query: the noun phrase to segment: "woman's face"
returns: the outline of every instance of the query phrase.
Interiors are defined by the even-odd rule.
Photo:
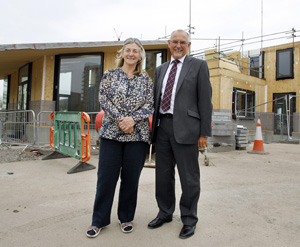
[[[126,45],[125,44],[125,48],[123,52],[122,56],[124,59],[124,63],[128,65],[136,65],[139,60],[141,60],[140,49],[140,48],[137,44],[133,43],[131,43]]]

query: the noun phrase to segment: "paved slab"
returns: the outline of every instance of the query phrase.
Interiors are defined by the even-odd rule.
[[[177,178],[176,188],[177,196],[177,205],[173,221],[157,229],[151,230],[147,228],[147,223],[157,215],[157,208],[154,194],[155,168],[144,168],[141,177],[134,232],[128,234],[122,233],[119,227],[116,214],[116,210],[118,194],[116,193],[111,219],[111,225],[105,228],[97,238],[91,240],[85,236],[85,231],[90,224],[96,184],[96,169],[84,172],[72,174],[66,172],[78,162],[72,158],[53,160],[40,160],[5,163],[0,164],[0,246],[16,247],[21,246],[29,247],[52,246],[160,246],[249,247],[283,246],[300,247],[300,146],[287,144],[265,144],[265,149],[270,155],[247,154],[248,150],[253,150],[250,145],[247,150],[219,153],[209,153],[210,166],[204,166],[203,162],[204,156],[200,154],[202,192],[198,208],[199,222],[194,236],[185,240],[179,239],[178,235],[182,225],[180,221],[178,204],[180,191],[180,185]],[[97,166],[97,156],[93,156],[90,162]]]

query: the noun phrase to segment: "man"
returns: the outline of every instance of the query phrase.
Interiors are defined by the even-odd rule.
[[[207,147],[208,141],[208,137],[211,136],[211,122],[212,106],[211,99],[212,91],[209,76],[208,66],[206,62],[186,55],[191,44],[189,34],[182,30],[176,30],[171,35],[168,45],[172,55],[171,60],[158,67],[155,72],[154,81],[154,90],[155,110],[153,118],[153,123],[152,142],[155,143],[156,157],[156,198],[159,210],[157,217],[148,224],[148,227],[152,229],[160,227],[167,222],[171,222],[175,208],[175,163],[179,173],[182,191],[180,202],[180,209],[183,226],[179,235],[180,238],[187,238],[193,235],[198,220],[197,213],[197,205],[200,194],[200,171],[198,161],[199,148]]]

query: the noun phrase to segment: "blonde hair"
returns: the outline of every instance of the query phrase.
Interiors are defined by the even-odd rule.
[[[136,44],[140,49],[140,53],[141,59],[137,64],[134,73],[134,75],[138,75],[143,72],[143,64],[146,54],[145,50],[142,45],[140,40],[139,40],[135,38],[129,38],[125,40],[122,48],[117,52],[116,61],[116,66],[118,67],[122,67],[124,63],[124,59],[122,56],[123,53],[127,44]]]

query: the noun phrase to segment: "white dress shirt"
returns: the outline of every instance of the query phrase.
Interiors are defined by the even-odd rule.
[[[163,114],[168,114],[166,113],[173,114],[174,105],[175,95],[177,85],[179,76],[181,71],[184,60],[186,56],[185,54],[185,56],[177,60],[181,61],[177,64],[177,69],[174,83],[172,93],[170,105],[170,108],[165,112],[160,108],[159,112]],[[169,75],[171,69],[173,65],[173,60],[175,60],[172,56],[170,62],[170,63],[164,78],[162,88],[161,101],[162,101],[164,94],[165,89]]]

